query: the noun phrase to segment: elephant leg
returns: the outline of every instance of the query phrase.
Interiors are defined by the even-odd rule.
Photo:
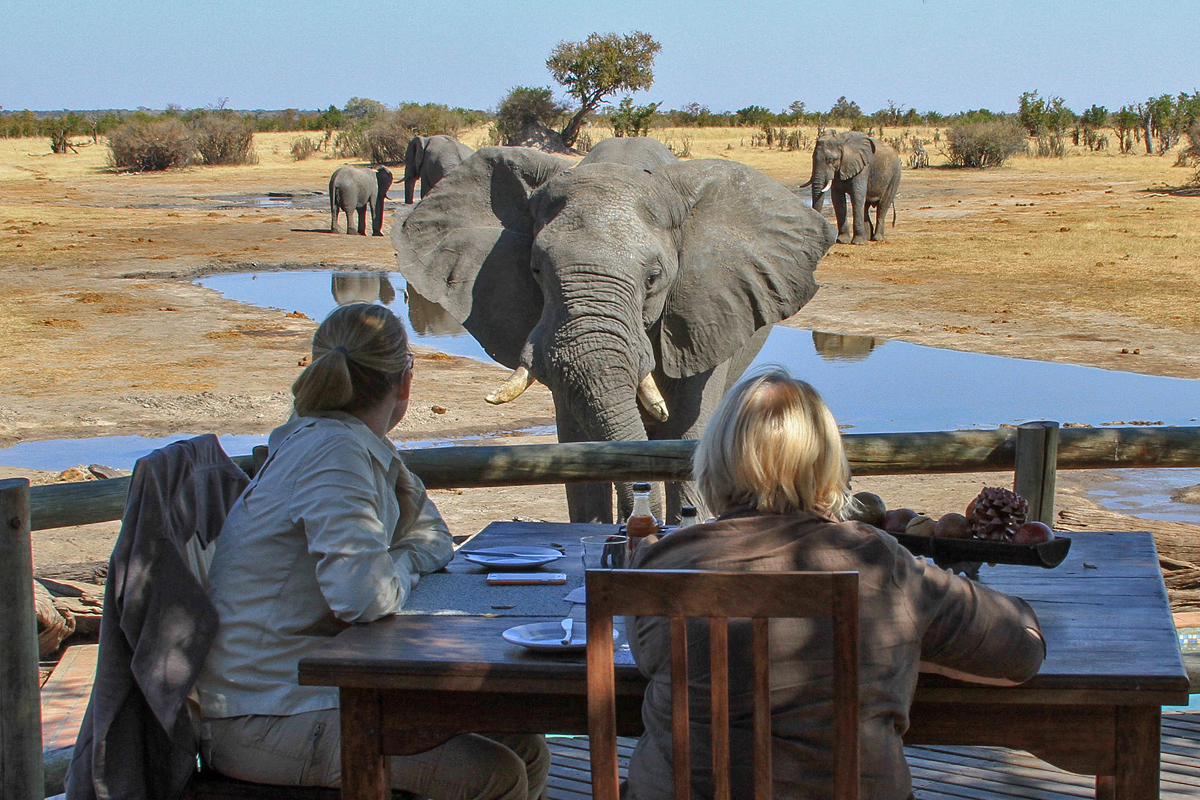
[[[850,243],[858,245],[866,245],[869,241],[869,235],[867,231],[867,182],[866,169],[854,179],[851,190],[852,194],[851,199],[853,215],[853,237]]]
[[[579,522],[613,523],[613,484],[609,482],[565,483],[567,503],[570,521]],[[587,439],[582,429],[565,408],[565,403],[560,404],[556,401],[556,422],[559,442],[582,441]]]
[[[354,211],[347,207],[344,211],[346,224],[345,227],[345,233],[348,235],[353,234],[353,225]]]
[[[358,221],[357,228],[357,233],[360,235],[366,235],[366,231],[367,229],[366,224],[367,206],[363,206],[356,209]]]
[[[841,191],[835,189],[831,191],[831,198],[835,213],[838,230],[837,243],[851,243],[851,233],[846,211],[846,195]]]
[[[335,205],[331,211],[331,225],[330,230],[333,234],[337,232],[337,226],[339,210]]]

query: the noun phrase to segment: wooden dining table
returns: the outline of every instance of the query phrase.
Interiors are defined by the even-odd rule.
[[[557,523],[497,522],[470,540],[471,549],[536,545],[562,550],[564,557],[530,571],[566,573],[563,585],[489,586],[486,569],[457,555],[445,571],[422,578],[402,614],[345,630],[299,664],[300,684],[338,686],[341,708],[343,799],[382,800],[389,795],[385,757],[421,752],[463,732],[586,734],[586,670],[583,652],[537,652],[504,640],[503,631],[525,623],[583,617],[583,606],[564,601],[569,591],[583,585],[580,536],[615,532],[615,526]],[[1015,688],[970,684],[931,674],[920,676],[905,744],[1001,746],[1025,750],[1068,771],[1096,776],[1096,796],[1105,800],[1150,800],[1158,797],[1161,707],[1187,704],[1189,685],[1150,533],[1092,532],[1074,534],[1069,556],[1055,569],[1007,565],[984,566],[979,575],[982,583],[1028,600],[1038,614],[1048,652],[1038,676]],[[640,705],[645,683],[617,632],[617,733],[637,736],[641,730]]]

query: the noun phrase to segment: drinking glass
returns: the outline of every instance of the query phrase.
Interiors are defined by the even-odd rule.
[[[594,569],[621,569],[626,567],[629,548],[629,537],[622,535],[596,535],[581,537],[583,566],[585,570]]]

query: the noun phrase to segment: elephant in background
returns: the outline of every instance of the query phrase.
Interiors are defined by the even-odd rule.
[[[411,139],[406,149],[405,162],[405,204],[414,204],[414,187],[419,176],[421,182],[421,197],[424,198],[447,173],[471,155],[474,151],[453,137],[446,135],[435,135],[430,137],[416,136]]]
[[[393,175],[387,167],[380,166],[377,170],[363,169],[351,166],[343,166],[334,171],[330,179],[329,190],[331,217],[331,231],[336,233],[339,210],[346,214],[346,234],[352,234],[352,212],[357,212],[358,221],[357,230],[358,235],[366,235],[366,211],[369,206],[372,210],[372,235],[381,236],[386,195],[393,181]]]
[[[515,371],[487,400],[496,404],[514,400],[536,379],[552,390],[559,442],[697,438],[724,393],[756,355],[773,323],[791,316],[817,292],[812,272],[835,238],[833,226],[775,181],[743,164],[718,159],[680,162],[663,144],[645,137],[602,140],[574,167],[564,158],[521,147],[485,147],[466,160],[402,220],[398,209],[392,229],[400,271],[419,293],[450,311],[496,360]],[[572,521],[613,521],[611,483],[568,484],[568,504]],[[668,487],[667,518],[675,518],[681,501],[704,508],[690,484]],[[618,510],[623,518],[633,504],[629,484],[617,484]]]
[[[860,132],[837,133],[828,130],[818,137],[813,154],[813,169],[810,179],[800,187],[812,186],[812,208],[820,213],[823,206],[823,193],[828,182],[832,181],[831,197],[837,221],[839,243],[866,244],[868,240],[884,242],[886,215],[890,207],[894,211],[894,203],[901,177],[901,159],[894,148]],[[846,194],[850,195],[853,213],[853,235],[846,216]],[[872,206],[876,211],[874,223],[868,211]]]

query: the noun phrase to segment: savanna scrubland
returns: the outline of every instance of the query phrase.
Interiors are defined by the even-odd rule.
[[[298,162],[291,153],[296,133],[256,133],[256,165],[191,167],[120,175],[109,168],[103,143],[55,155],[42,139],[0,139],[0,265],[5,287],[0,312],[0,446],[26,440],[127,434],[264,433],[287,417],[290,387],[317,322],[284,309],[251,308],[194,285],[193,278],[220,271],[332,268],[386,270],[395,266],[389,237],[331,235],[328,210],[234,207],[228,198],[323,192],[335,167],[354,162],[319,151]],[[1068,148],[1064,158],[1013,157],[999,168],[946,168],[947,154],[931,129],[887,129],[883,138],[924,139],[930,166],[905,170],[887,243],[833,246],[816,271],[821,290],[787,325],[970,351],[1196,379],[1200,367],[1200,196],[1173,191],[1192,180],[1195,168],[1174,166],[1176,157]],[[482,397],[507,376],[505,369],[418,348],[413,408],[396,433],[408,441],[491,433],[490,443],[547,439],[509,434],[554,421],[550,394],[537,384],[512,405],[489,406]],[[654,128],[650,134],[691,158],[737,159],[795,189],[809,177],[813,130],[802,131],[810,146],[792,151],[762,146],[751,128]],[[494,517],[567,518],[561,488],[436,491],[435,498],[458,533],[471,533]],[[876,477],[855,483],[897,504],[934,514],[960,510],[981,486],[1011,482],[1010,475]],[[35,534],[35,561],[41,564],[107,559],[116,523]],[[1081,494],[1104,475],[1062,473],[1057,505],[1093,508]],[[989,390],[965,374],[959,387],[930,386],[930,394]],[[473,148],[486,142],[485,127],[461,136]],[[0,475],[29,474],[38,482],[58,477],[0,467]],[[593,141],[608,134],[600,128],[587,131]]]

